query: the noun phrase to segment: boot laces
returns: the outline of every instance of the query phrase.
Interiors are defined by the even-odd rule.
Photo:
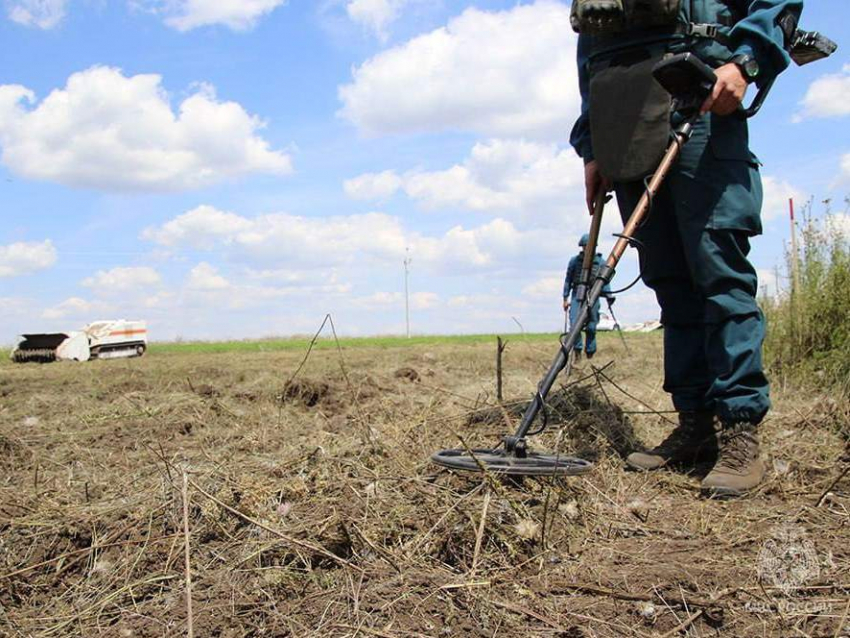
[[[739,429],[726,429],[721,434],[721,444],[720,457],[717,464],[718,467],[724,467],[736,471],[740,471],[746,469],[752,459],[750,445],[752,438],[750,434],[747,430]]]

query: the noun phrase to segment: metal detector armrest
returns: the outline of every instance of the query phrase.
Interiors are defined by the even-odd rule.
[[[837,44],[826,36],[816,31],[805,31],[798,29],[795,33],[789,53],[791,58],[799,67],[828,57],[834,53],[837,49]]]

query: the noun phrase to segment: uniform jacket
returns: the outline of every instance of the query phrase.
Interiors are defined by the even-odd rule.
[[[574,292],[580,282],[582,267],[583,267],[584,253],[582,251],[571,259],[568,266],[566,277],[564,282],[563,295],[564,299],[569,298],[571,292]],[[594,275],[603,264],[603,259],[601,254],[597,253],[594,257],[592,269]],[[602,292],[604,296],[609,297],[611,292],[610,285],[606,284]]]
[[[799,19],[804,0],[682,0],[680,12],[681,23],[715,24],[729,42],[722,44],[712,39],[666,33],[657,30],[635,31],[616,36],[600,37],[585,35],[579,36],[578,49],[579,82],[582,100],[581,113],[571,133],[570,142],[580,156],[587,162],[593,159],[593,153],[588,116],[588,101],[590,76],[589,63],[596,59],[636,46],[661,46],[673,52],[692,51],[705,62],[716,68],[737,54],[750,54],[757,60],[760,68],[758,84],[762,85],[774,78],[790,64],[790,58],[785,46],[785,36],[778,23],[779,18],[788,10]],[[737,124],[729,122],[727,134],[740,140],[737,144],[732,140],[725,142],[730,159],[753,159],[748,148],[745,122],[735,117]]]

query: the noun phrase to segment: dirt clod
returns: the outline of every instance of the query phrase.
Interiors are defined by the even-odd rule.
[[[296,379],[287,384],[283,392],[283,401],[300,403],[307,407],[314,407],[329,396],[331,388],[328,382]]]
[[[421,378],[420,374],[416,369],[409,367],[404,367],[399,369],[394,372],[394,377],[398,379],[403,379],[407,380],[411,382],[418,382]]]

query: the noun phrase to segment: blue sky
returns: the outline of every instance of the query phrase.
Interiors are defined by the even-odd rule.
[[[404,331],[403,259],[411,256],[412,328],[418,333],[512,332],[516,319],[528,330],[556,330],[563,322],[559,297],[563,271],[588,220],[583,211],[581,164],[565,141],[579,104],[567,4],[553,0],[456,2],[421,0],[0,0],[0,278],[0,344],[24,331],[74,329],[97,318],[146,318],[156,339],[258,337],[312,332],[329,311],[343,334],[396,334]],[[769,291],[788,233],[786,199],[833,198],[839,212],[850,189],[850,11],[844,3],[808,1],[803,26],[827,32],[841,46],[834,58],[783,74],[762,114],[751,123],[751,146],[762,161],[766,184],[765,235],[754,241],[753,259]],[[652,295],[640,285],[618,301],[621,322],[654,319],[658,313]],[[631,256],[618,277],[624,284],[635,275]],[[612,210],[604,227],[608,235],[618,230]]]

